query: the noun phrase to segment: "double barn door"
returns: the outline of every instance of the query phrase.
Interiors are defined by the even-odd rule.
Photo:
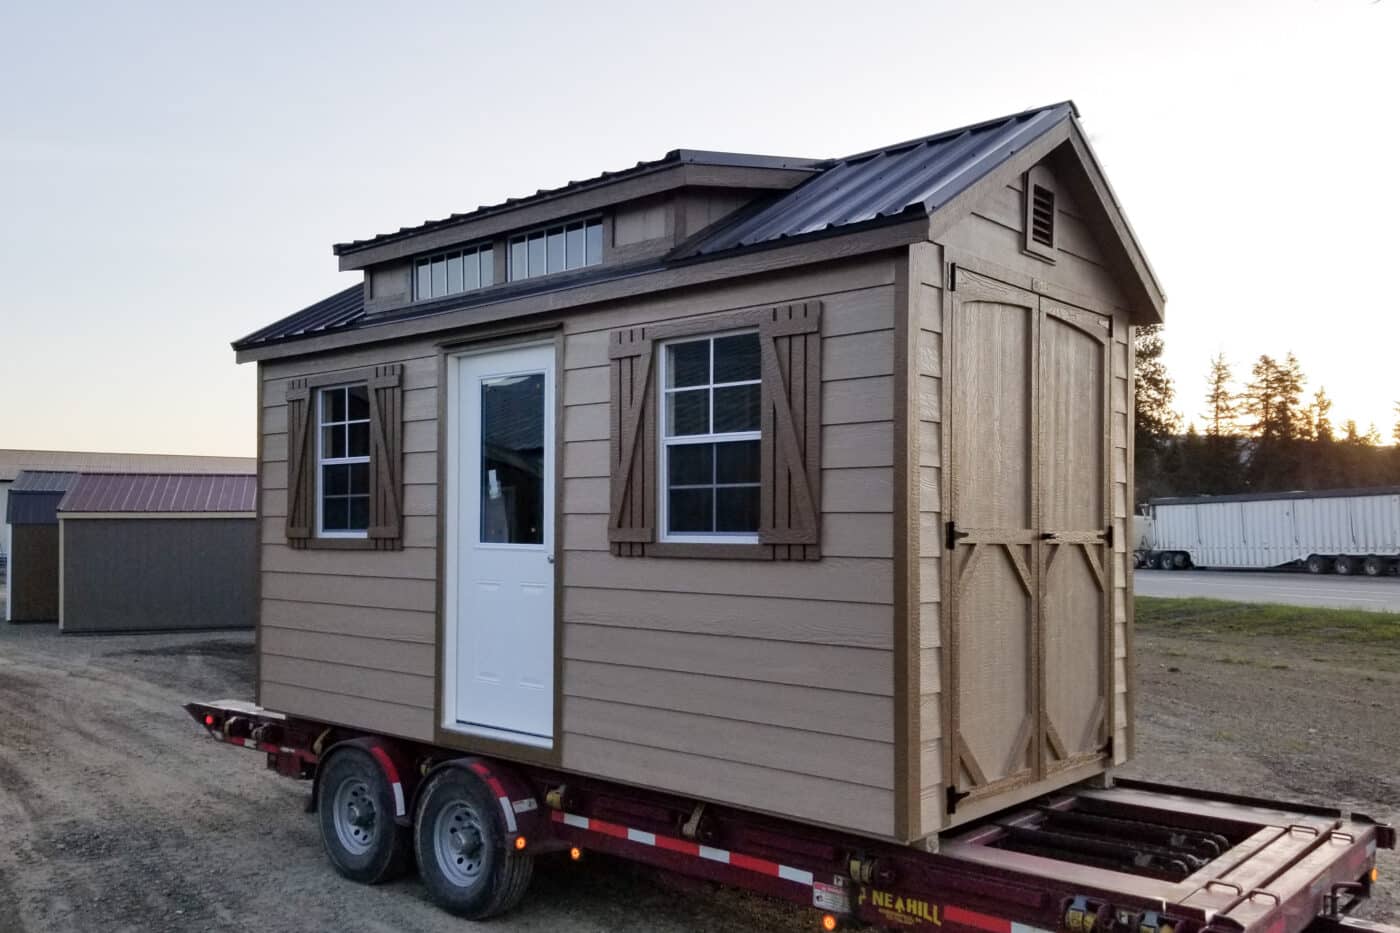
[[[1110,419],[1109,410],[1111,319],[958,268],[945,323],[946,564],[948,759],[950,804],[995,794],[1107,756],[1112,726]]]

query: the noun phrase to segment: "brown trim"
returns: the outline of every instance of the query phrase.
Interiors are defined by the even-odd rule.
[[[1135,394],[1136,369],[1135,350],[1136,327],[1130,324],[1126,327],[1127,355],[1127,397],[1125,401],[1126,425],[1125,445],[1126,449],[1125,512],[1123,533],[1125,553],[1125,661],[1124,682],[1125,686],[1126,748],[1122,750],[1115,749],[1115,758],[1131,759],[1136,753],[1135,715],[1136,711],[1135,600],[1135,571],[1131,557],[1133,528],[1132,524],[1136,509],[1135,496]],[[1110,722],[1110,735],[1116,734],[1116,723]],[[1116,658],[1114,674],[1116,678]]]
[[[254,519],[257,539],[255,565],[254,635],[254,703],[261,706],[262,611],[263,553],[266,547],[263,534],[265,520],[262,469],[265,442],[263,429],[265,421],[263,363],[256,365],[256,468],[257,484]]]
[[[774,546],[760,543],[747,544],[690,542],[653,542],[646,544],[646,556],[651,557],[750,560],[774,560]]]
[[[740,277],[788,270],[801,266],[848,259],[897,248],[928,239],[928,218],[921,216],[913,220],[874,227],[860,232],[822,237],[805,242],[748,251],[734,256],[680,264],[651,272],[633,274],[590,285],[562,285],[558,290],[502,299],[406,320],[388,320],[374,326],[236,350],[237,362],[297,357],[350,347],[473,329],[482,325],[546,315],[552,324],[585,305],[631,298],[674,289],[733,280]]]
[[[486,332],[478,340],[452,339],[437,344],[437,446],[438,506],[436,512],[435,646],[436,664],[433,717],[433,743],[446,748],[550,767],[561,767],[563,754],[563,584],[565,553],[563,547],[563,450],[562,429],[555,432],[554,507],[554,693],[552,746],[547,749],[490,737],[467,735],[443,727],[445,716],[443,693],[448,661],[444,652],[446,623],[445,582],[448,523],[449,385],[449,357],[465,352],[513,349],[516,344],[535,342],[529,338],[550,336],[555,349],[555,424],[562,427],[564,415],[564,372],[565,336],[559,327],[536,328],[506,332]]]
[[[912,248],[897,262],[894,287],[893,396],[893,461],[892,508],[894,692],[894,824],[896,837],[905,842],[923,836],[920,720],[919,635],[918,509],[919,505],[917,347],[918,327],[911,319],[918,305],[911,291],[922,286],[912,271],[914,256]]]

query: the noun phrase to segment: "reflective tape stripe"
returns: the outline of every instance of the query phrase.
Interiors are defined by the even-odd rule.
[[[498,797],[498,801],[502,809],[508,831],[513,833],[517,831],[517,825],[509,797],[502,795]]]
[[[392,760],[382,747],[373,744],[369,750],[372,756],[380,765],[391,786],[395,801],[395,816],[400,817],[406,816],[406,806],[405,797],[396,767]]]
[[[1008,920],[979,913],[950,905],[945,908],[944,918],[950,922],[972,927],[992,933],[1012,933],[1012,923]]]
[[[553,822],[584,831],[594,832],[629,842],[651,846],[680,854],[712,861],[810,887],[815,883],[812,872],[783,865],[763,859],[655,833],[625,827],[604,821],[559,811],[551,811],[550,817]],[[1008,929],[998,933],[1012,933]]]

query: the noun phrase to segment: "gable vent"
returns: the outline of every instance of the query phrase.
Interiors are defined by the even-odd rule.
[[[1050,248],[1054,248],[1055,194],[1053,190],[1039,185],[1033,185],[1032,190],[1030,234],[1033,242],[1042,246]]]

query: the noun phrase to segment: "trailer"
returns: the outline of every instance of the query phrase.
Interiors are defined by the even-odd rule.
[[[856,926],[948,933],[1092,933],[1327,933],[1345,930],[1396,931],[1350,916],[1377,882],[1376,851],[1395,847],[1395,830],[1357,813],[1124,780],[1068,787],[986,817],[942,838],[932,851],[596,778],[290,717],[242,702],[188,703],[186,710],[213,738],[263,754],[269,770],[312,782],[309,807],[316,812],[326,853],[338,873],[361,883],[387,882],[415,862],[431,899],[451,913],[480,920],[506,912],[525,896],[537,857],[580,859],[587,852],[604,853],[677,874],[751,890],[815,910],[823,931]]]
[[[1134,548],[1135,565],[1165,570],[1204,567],[1239,569],[1301,567],[1315,574],[1329,573],[1380,576],[1395,573],[1400,564],[1400,487],[1369,488],[1153,499],[1147,505],[1145,517],[1151,540]]]

